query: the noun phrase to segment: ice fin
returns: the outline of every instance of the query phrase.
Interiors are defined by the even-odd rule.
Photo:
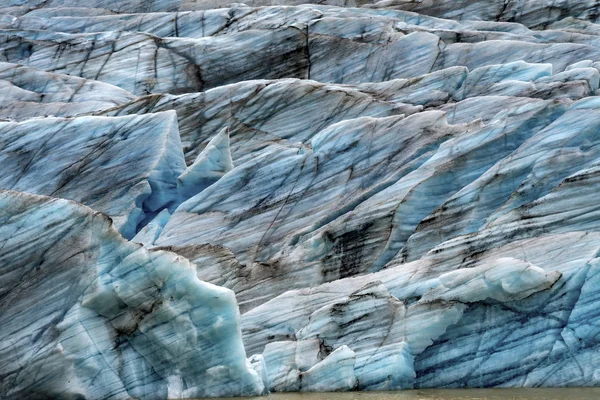
[[[225,127],[210,141],[202,152],[198,156],[194,162],[178,177],[177,182],[178,192],[183,200],[190,198],[203,190],[215,182],[228,172],[233,169],[233,163],[230,148],[229,128]]]

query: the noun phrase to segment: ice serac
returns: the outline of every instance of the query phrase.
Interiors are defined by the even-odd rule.
[[[240,335],[239,316],[233,291],[199,281],[192,263],[174,253],[147,250],[140,245],[126,241],[114,228],[109,218],[89,208],[70,201],[10,191],[0,191],[1,244],[0,267],[1,282],[0,293],[0,355],[2,359],[0,392],[3,398],[70,398],[81,397],[99,399],[158,398],[257,395],[265,392],[263,380],[247,361]]]
[[[414,113],[420,110],[407,103],[386,101],[375,96],[347,86],[325,84],[310,80],[282,79],[278,80],[258,80],[241,82],[212,89],[205,92],[180,95],[150,95],[106,111],[105,115],[123,115],[175,110],[178,116],[180,133],[187,163],[191,164],[214,136],[225,126],[229,128],[230,146],[233,161],[237,165],[260,154],[269,145],[299,148],[303,145],[309,145],[311,138],[320,131],[337,122],[362,116],[379,117]]]
[[[407,117],[370,118],[365,117],[336,124],[314,136],[308,151],[300,151],[294,148],[281,150],[275,147],[261,156],[240,165],[208,188],[180,205],[164,227],[153,245],[157,246],[215,244],[213,238],[219,237],[219,243],[229,247],[243,264],[247,264],[249,275],[239,271],[227,286],[236,286],[242,308],[247,309],[246,302],[257,302],[291,288],[290,276],[297,275],[297,285],[321,283],[352,272],[331,268],[309,272],[312,265],[303,262],[303,269],[286,265],[284,259],[279,253],[284,244],[294,235],[298,237],[305,231],[309,232],[322,226],[412,171],[431,157],[444,140],[468,130],[470,126],[453,126],[446,124],[443,113],[429,112]],[[271,268],[284,272],[279,279],[270,275]],[[360,140],[365,131],[370,131],[370,140]],[[271,281],[268,288],[260,288],[265,280]],[[338,201],[322,201],[327,198]],[[233,223],[237,229],[230,229]],[[362,266],[357,265],[357,273]]]
[[[294,149],[272,152],[239,166],[206,190],[183,203],[171,217],[153,244],[159,246],[213,244],[222,244],[230,248],[245,268],[234,271],[225,286],[235,289],[243,312],[289,289],[310,286],[380,269],[400,251],[420,221],[463,186],[471,182],[564,112],[564,105],[540,100],[513,109],[507,114],[487,125],[475,124],[449,125],[444,114],[438,111],[421,112],[408,117],[360,118],[334,124],[311,139],[311,152],[300,152]]]
[[[0,188],[9,189],[75,200],[105,213],[110,216],[121,233],[129,239],[134,236],[139,225],[146,216],[172,206],[180,200],[177,191],[177,177],[186,169],[181,147],[175,111],[140,116],[57,118],[34,119],[18,123],[14,122],[0,123],[0,163],[3,167],[3,173],[0,179]]]
[[[229,129],[226,127],[221,130],[207,145],[192,164],[177,178],[177,189],[182,199],[187,199],[199,193],[206,188],[217,181],[233,168],[233,163],[230,150],[230,146]]]

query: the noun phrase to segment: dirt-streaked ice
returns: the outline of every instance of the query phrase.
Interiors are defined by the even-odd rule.
[[[407,0],[322,0],[301,4],[295,0],[251,0],[244,4],[218,0],[30,0],[7,0],[0,7],[0,360],[0,398],[154,399],[260,395],[270,391],[386,390],[445,387],[600,386],[600,204],[600,18],[597,1]]]

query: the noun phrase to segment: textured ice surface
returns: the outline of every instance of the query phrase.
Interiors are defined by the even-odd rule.
[[[87,80],[67,75],[51,73],[19,65],[1,62],[0,67],[0,90],[2,94],[0,101],[0,118],[20,120],[38,116],[67,116],[100,111],[133,101],[136,97],[126,91],[114,86],[99,81]]]
[[[297,0],[251,0],[242,5],[224,0],[31,0],[7,0],[0,7],[0,189],[13,189],[0,194],[0,346],[0,397],[80,395],[90,399],[133,398],[148,399],[261,394],[270,391],[385,390],[438,387],[600,386],[599,298],[600,188],[600,16],[596,1],[404,0],[328,0],[299,5]]]
[[[161,92],[194,92],[244,79],[291,77],[305,77],[308,62],[304,55],[305,40],[301,31],[292,27],[275,30],[257,30],[229,35],[197,39],[181,38],[158,38],[151,35],[133,32],[106,32],[79,34],[71,34],[46,31],[18,30],[1,30],[0,35],[2,55],[0,61],[23,64],[33,68],[107,82],[138,95]]]
[[[132,237],[146,213],[152,213],[173,205],[179,198],[177,191],[177,177],[186,169],[178,132],[176,114],[172,112],[122,117],[83,117],[71,119],[57,118],[36,119],[18,123],[10,122],[0,123],[0,165],[4,166],[0,179],[0,188],[9,189],[75,200],[105,213],[112,218],[117,228],[127,237]]]
[[[147,250],[140,245],[126,241],[114,228],[107,216],[70,201],[3,190],[0,194],[1,245],[0,332],[0,350],[2,382],[0,388],[3,398],[61,397],[68,398],[79,396],[96,399],[161,398],[250,395],[261,394],[264,389],[263,381],[246,360],[239,332],[239,314],[233,292],[198,280],[192,263],[173,253]]]
[[[227,173],[233,169],[233,163],[230,150],[230,141],[228,128],[224,128],[212,139],[198,156],[194,162],[177,178],[177,189],[181,198],[189,198],[199,193],[217,181]]]

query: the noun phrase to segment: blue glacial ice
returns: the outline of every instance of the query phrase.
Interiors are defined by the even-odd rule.
[[[83,8],[79,0],[7,0],[0,7],[0,356],[0,398],[161,399],[259,395],[274,392],[376,390],[447,387],[600,386],[599,296],[600,208],[600,18],[594,1],[571,2],[476,0],[442,1],[390,0],[308,2],[256,0],[243,4],[217,0],[88,0]]]

